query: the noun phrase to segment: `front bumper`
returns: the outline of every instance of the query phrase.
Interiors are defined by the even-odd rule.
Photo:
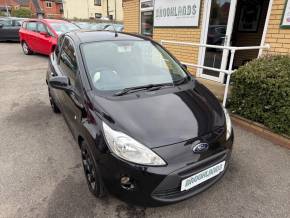
[[[231,150],[233,142],[233,135],[230,140],[225,145],[223,149],[199,161],[194,162],[182,167],[175,165],[169,164],[163,167],[155,167],[141,166],[126,162],[110,154],[107,155],[99,161],[100,170],[107,190],[113,194],[126,202],[144,206],[161,206],[181,201],[191,197],[207,189],[221,178],[227,170],[231,154]],[[225,168],[223,172],[212,178],[186,191],[181,191],[181,181],[204,170],[221,162],[226,160]],[[132,178],[132,183],[134,184],[134,188],[129,190],[122,187],[120,181],[123,176]]]
[[[221,178],[227,170],[231,152],[230,150],[225,150],[221,152],[195,164],[183,169],[181,169],[173,173],[168,175],[156,188],[151,195],[154,200],[164,203],[168,204],[173,203],[184,200],[193,196],[207,189]],[[225,167],[223,172],[212,178],[190,189],[185,191],[181,191],[181,181],[187,178],[213,166],[224,161],[226,162]]]

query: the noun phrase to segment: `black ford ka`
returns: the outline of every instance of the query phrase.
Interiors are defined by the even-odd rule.
[[[222,177],[228,166],[233,142],[233,132],[229,115],[212,93],[189,74],[185,66],[181,64],[162,46],[150,39],[135,35],[105,31],[74,31],[61,36],[54,52],[50,55],[49,66],[46,79],[48,86],[49,98],[53,111],[62,113],[73,135],[80,147],[83,166],[89,189],[97,198],[105,195],[107,191],[124,200],[134,204],[150,206],[157,206],[177,202],[188,198],[208,188]]]

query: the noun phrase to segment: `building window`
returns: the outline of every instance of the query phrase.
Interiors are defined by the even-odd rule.
[[[152,36],[153,34],[153,11],[147,11],[145,12],[141,12],[141,34],[147,36]]]
[[[141,9],[151,8],[152,10],[153,6],[153,1],[141,1]]]
[[[153,34],[153,14],[154,16],[153,7],[153,1],[151,0],[150,1],[146,0],[141,0],[140,3],[140,33],[143,35],[151,37]]]
[[[94,5],[99,6],[101,6],[101,0],[94,0]]]
[[[52,1],[46,1],[46,7],[48,8],[52,8]]]
[[[100,13],[95,13],[95,18],[98,19],[102,18],[102,14]]]

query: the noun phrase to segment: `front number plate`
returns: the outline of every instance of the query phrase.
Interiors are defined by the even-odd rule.
[[[223,171],[224,171],[225,163],[225,161],[222,162],[207,169],[186,179],[182,180],[181,187],[181,191],[187,190],[192,188],[214,177]]]

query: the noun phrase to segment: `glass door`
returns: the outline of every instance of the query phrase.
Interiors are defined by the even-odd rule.
[[[205,18],[204,29],[202,35],[202,43],[212,45],[221,45],[230,46],[232,32],[234,21],[237,0],[207,0],[205,7],[209,9],[205,14]],[[207,66],[213,68],[226,69],[227,65],[229,51],[227,50],[212,48],[201,48],[202,55],[200,60],[202,61],[201,65]],[[202,78],[208,79],[223,83],[224,79],[224,73],[204,69],[199,71]]]
[[[152,37],[153,33],[153,0],[141,0],[140,3],[140,34],[147,36]]]

